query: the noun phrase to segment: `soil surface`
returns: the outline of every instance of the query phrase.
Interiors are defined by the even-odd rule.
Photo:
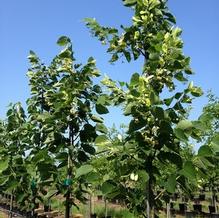
[[[0,211],[0,218],[8,218],[8,212],[3,210],[2,208]],[[15,215],[11,217],[14,217],[19,218],[23,218],[23,217]]]

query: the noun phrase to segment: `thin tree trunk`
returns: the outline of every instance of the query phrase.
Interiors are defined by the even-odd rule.
[[[35,217],[35,213],[36,205],[36,199],[34,194],[32,202],[34,206],[31,213],[32,213],[32,217]]]
[[[215,208],[215,212],[217,213],[217,209],[216,200],[216,195],[213,185],[212,187],[212,191],[211,189],[212,193],[212,204]]]
[[[10,205],[9,214],[9,218],[12,218],[13,202],[13,191],[10,197]]]
[[[68,176],[67,177],[68,184],[66,196],[65,214],[65,218],[70,218],[71,208],[71,201],[70,203],[71,197],[71,187],[72,171],[72,162],[71,158],[70,149],[68,148],[69,149],[68,152],[68,163],[67,172]],[[69,136],[70,146],[73,146],[74,144],[74,138],[73,129],[70,124],[69,129]]]
[[[90,202],[89,207],[90,215],[89,215],[91,218],[94,213],[94,207],[93,196],[91,192],[90,197],[90,199],[89,204]]]
[[[146,203],[147,205],[147,218],[150,218],[150,206],[148,198]]]
[[[70,208],[71,210],[70,199],[71,195],[70,184],[69,185],[71,177],[70,168],[71,167],[70,164],[71,166],[70,161],[70,153],[68,156],[68,167],[67,172],[68,170],[67,183],[67,187],[68,185],[67,190],[66,196],[65,209],[65,218],[70,218]]]
[[[149,177],[147,185],[147,218],[154,218],[155,216],[154,203],[155,199],[154,199],[153,182],[153,167],[152,169],[153,163],[153,157],[151,157],[153,156],[149,157],[148,169],[148,173]]]
[[[167,214],[167,218],[171,218],[170,215],[170,203],[167,203],[166,208],[167,213],[166,211]]]
[[[104,198],[104,202],[105,210],[105,218],[108,216],[107,204],[107,200],[105,196]]]
[[[66,195],[66,199],[65,212],[65,218],[70,218],[70,191],[68,190]]]

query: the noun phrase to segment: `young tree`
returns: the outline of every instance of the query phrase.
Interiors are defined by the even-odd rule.
[[[132,9],[134,13],[132,20],[132,25],[128,27],[122,25],[120,30],[114,28],[101,26],[95,19],[88,18],[85,20],[92,33],[102,42],[108,45],[108,52],[112,54],[111,63],[116,61],[123,55],[128,62],[139,59],[143,59],[143,70],[141,74],[133,73],[130,83],[120,83],[120,86],[109,78],[105,78],[103,82],[109,89],[111,93],[110,95],[115,105],[122,105],[124,109],[124,115],[131,117],[127,134],[125,141],[126,153],[123,158],[127,161],[123,176],[132,174],[133,173],[144,172],[142,176],[145,185],[141,187],[140,194],[145,193],[145,198],[140,198],[142,207],[138,211],[139,214],[149,218],[155,215],[155,208],[159,208],[159,198],[161,195],[156,196],[156,190],[160,191],[164,188],[168,192],[172,192],[177,182],[184,182],[183,176],[188,176],[193,170],[193,166],[190,160],[183,164],[180,154],[182,148],[180,141],[187,142],[189,136],[197,137],[191,121],[186,120],[187,111],[184,107],[192,102],[192,97],[198,97],[203,93],[199,87],[193,86],[192,82],[188,83],[188,75],[193,74],[190,65],[190,58],[183,55],[183,43],[180,37],[182,31],[175,26],[176,22],[174,17],[169,11],[167,7],[167,1],[163,0],[123,0],[124,5]],[[163,169],[167,167],[167,163],[175,165],[176,169],[175,173],[170,174],[164,186],[160,184],[158,179]],[[137,196],[136,191],[132,194]],[[123,194],[126,196],[127,192]]]
[[[218,169],[219,136],[219,101],[218,97],[217,97],[210,92],[208,94],[208,104],[203,108],[203,112],[201,116],[199,117],[198,121],[200,126],[202,126],[201,137],[201,142],[202,146],[199,148],[198,155],[198,162],[200,166],[200,169],[203,171],[202,178],[204,180],[203,185],[206,185],[211,189],[212,193],[212,204],[216,209],[216,190],[219,184],[218,183],[219,174]]]
[[[102,92],[100,86],[92,83],[94,78],[100,75],[95,65],[95,61],[91,56],[85,65],[75,63],[75,59],[73,55],[72,44],[69,38],[62,36],[57,42],[63,49],[52,61],[48,67],[41,63],[37,56],[31,51],[29,58],[32,65],[28,73],[30,79],[31,91],[32,96],[29,100],[28,110],[29,108],[30,119],[33,124],[33,138],[38,140],[34,144],[31,153],[38,169],[41,180],[47,180],[53,183],[55,182],[58,193],[62,193],[66,198],[65,204],[66,208],[65,215],[66,218],[70,217],[70,209],[73,203],[75,205],[75,198],[81,200],[85,200],[83,194],[88,183],[83,176],[93,170],[92,165],[86,164],[94,153],[95,154],[94,142],[97,136],[98,127],[104,120],[94,114],[94,108],[100,115],[109,112],[99,98]]]
[[[1,137],[1,147],[0,152],[1,156],[0,165],[0,173],[1,171],[0,183],[1,191],[7,193],[11,195],[11,199],[15,198],[18,204],[24,209],[31,209],[31,203],[29,199],[31,198],[30,185],[30,176],[27,165],[29,165],[25,154],[28,148],[29,142],[28,137],[28,125],[26,120],[26,116],[22,107],[20,103],[11,104],[7,112],[7,119],[1,123],[1,129],[0,133]],[[11,201],[11,210],[12,208],[12,199]],[[27,201],[29,201],[29,205],[28,206]]]

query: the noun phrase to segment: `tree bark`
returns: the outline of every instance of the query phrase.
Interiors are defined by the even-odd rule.
[[[12,218],[13,202],[13,191],[10,197],[10,205],[9,214],[9,218]]]
[[[66,195],[66,199],[65,212],[65,218],[70,218],[70,208],[71,210],[70,201],[70,191],[68,190]],[[69,187],[68,188],[69,190]]]
[[[65,218],[70,218],[71,206],[71,201],[70,203],[71,197],[71,185],[70,183],[72,175],[72,163],[71,159],[70,148],[67,149],[69,149],[68,152],[68,159],[67,176],[67,181],[68,179],[67,186],[66,200],[65,205]],[[73,146],[74,142],[73,129],[70,124],[69,129],[69,135],[70,147]]]
[[[105,218],[108,216],[107,204],[107,200],[105,196],[104,198],[104,202],[105,210]]]
[[[155,207],[154,203],[155,199],[154,198],[153,181],[153,158],[154,157],[150,156],[148,162],[148,173],[149,177],[147,185],[147,197],[146,195],[147,199],[147,218],[154,218],[155,216],[154,205]]]

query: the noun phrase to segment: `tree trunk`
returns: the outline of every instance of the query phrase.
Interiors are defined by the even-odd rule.
[[[71,175],[71,166],[70,153],[68,156],[68,163],[67,174],[68,172],[67,181],[67,185],[66,183],[67,187],[66,199],[65,206],[65,218],[70,218],[71,202],[70,203],[71,193],[71,185],[70,187],[71,183],[70,185]]]
[[[70,218],[70,211],[71,207],[70,202],[70,191],[68,190],[66,195],[66,199],[65,212],[65,218]],[[68,188],[69,190],[69,187]]]
[[[70,151],[72,149],[68,148],[69,149],[68,152],[68,159],[67,176],[68,174],[67,178],[68,182],[67,180],[67,187],[66,200],[65,204],[66,202],[65,209],[65,218],[70,218],[71,206],[71,201],[70,203],[71,197],[71,187],[72,171],[72,163]],[[69,135],[70,147],[74,145],[74,138],[73,129],[71,125],[69,127]]]
[[[154,208],[155,204],[153,185],[153,167],[152,169],[153,163],[153,157],[151,156],[149,157],[148,166],[148,172],[149,178],[147,184],[147,218],[154,218],[155,216],[155,212]]]
[[[90,213],[89,217],[93,217],[92,216],[94,213],[94,207],[93,196],[91,192],[90,197],[90,199],[89,203],[90,201],[89,208]]]
[[[13,202],[13,192],[10,197],[10,205],[9,214],[9,218],[12,218]]]
[[[104,197],[104,201],[105,211],[105,218],[107,218],[108,214],[107,205],[107,201],[106,197]]]
[[[216,200],[216,195],[213,185],[212,188],[212,204],[215,208],[215,212],[217,213],[217,209]]]
[[[167,203],[166,206],[166,210],[167,218],[171,218],[170,213],[170,203]]]

